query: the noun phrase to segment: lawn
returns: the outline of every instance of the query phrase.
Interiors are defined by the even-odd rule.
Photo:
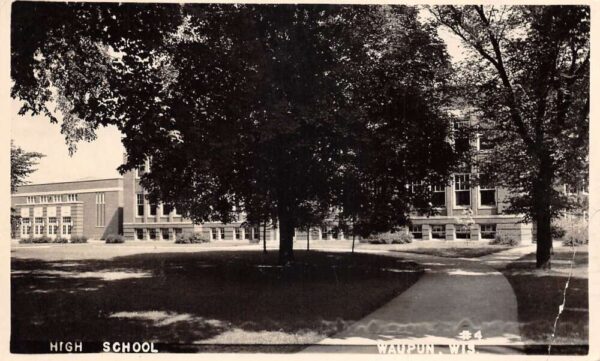
[[[559,308],[563,301],[563,297],[573,258],[573,252],[571,248],[565,247],[556,247],[551,270],[536,270],[535,265],[535,254],[528,255],[508,265],[502,272],[509,281],[515,292],[518,304],[518,314],[521,334],[523,341],[527,343],[526,352],[538,354],[547,354],[548,346],[551,342],[554,324]],[[566,289],[566,300],[564,309],[558,321],[555,336],[551,350],[551,354],[586,354],[589,342],[588,337],[589,323],[588,282],[588,246],[576,247],[575,260],[571,278]]]
[[[476,243],[471,246],[446,246],[438,248],[408,248],[397,251],[404,252],[429,255],[441,257],[458,258],[476,258],[503,251],[508,249],[511,247],[491,245],[484,245]]]
[[[271,251],[266,257],[257,251],[214,252],[137,254],[108,259],[50,260],[12,258],[12,336],[13,341],[73,340],[90,341],[152,341],[179,345],[182,351],[294,351],[334,333],[378,308],[416,282],[423,272],[416,264],[396,258],[377,255],[296,251],[297,263],[285,269],[277,265],[277,252]],[[226,344],[247,344],[227,348]],[[272,344],[289,345],[275,348]]]

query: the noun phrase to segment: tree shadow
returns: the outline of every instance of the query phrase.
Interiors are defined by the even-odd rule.
[[[341,330],[349,324],[374,310],[415,283],[422,272],[416,264],[398,259],[373,255],[330,254],[321,252],[297,252],[298,262],[290,268],[277,266],[277,256],[273,251],[267,255],[254,251],[137,254],[108,260],[44,261],[33,259],[13,259],[11,290],[12,340],[151,341],[176,344],[194,344],[205,342],[200,348],[211,349],[212,345],[232,343],[242,335],[247,343],[311,343]]]

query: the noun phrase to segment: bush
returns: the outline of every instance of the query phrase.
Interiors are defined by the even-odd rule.
[[[509,246],[513,247],[519,245],[520,241],[513,239],[513,238],[497,234],[494,239],[489,242],[490,245],[498,245]]]
[[[411,243],[413,239],[412,233],[400,233],[396,232],[394,233],[384,233],[380,234],[372,235],[366,238],[366,242],[373,244],[402,244]]]
[[[551,235],[553,239],[562,239],[564,238],[566,234],[566,230],[565,229],[561,227],[556,225],[552,225],[551,228]]]
[[[571,237],[568,239],[566,239],[562,241],[563,246],[569,246],[569,247],[573,246],[577,246],[586,245],[589,243],[588,239],[576,238]]]
[[[200,232],[195,232],[191,234],[183,234],[179,235],[175,241],[176,244],[195,244],[206,243],[210,242],[210,240]]]
[[[87,237],[83,236],[71,236],[70,241],[70,243],[87,243],[88,239]]]
[[[68,243],[68,240],[65,238],[61,237],[57,237],[51,242],[54,243]]]
[[[112,235],[108,235],[105,240],[105,243],[110,244],[120,244],[125,242],[125,238],[121,235],[120,235],[110,234]]]
[[[34,237],[30,236],[26,238],[21,238],[19,241],[19,243],[24,244],[29,244],[33,243],[33,238]]]
[[[49,237],[44,235],[44,236],[36,238],[33,238],[32,243],[51,243],[52,241],[53,240]]]

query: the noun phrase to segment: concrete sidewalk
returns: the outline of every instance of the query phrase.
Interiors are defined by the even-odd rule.
[[[378,353],[377,343],[405,345],[410,343],[415,344],[427,344],[446,345],[463,342],[475,344],[478,353],[518,353],[521,344],[517,314],[517,304],[516,297],[509,283],[503,275],[490,265],[495,260],[514,260],[530,252],[531,247],[526,246],[513,249],[480,259],[465,259],[447,258],[416,254],[396,252],[392,255],[417,262],[426,267],[426,272],[416,284],[382,307],[352,325],[344,331],[307,348],[302,352],[353,352]],[[466,342],[458,335],[465,330],[474,335],[477,331],[481,331],[481,339],[472,338]]]

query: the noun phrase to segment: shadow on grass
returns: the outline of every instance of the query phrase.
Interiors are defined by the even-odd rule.
[[[423,271],[415,264],[395,258],[374,255],[313,252],[297,252],[297,264],[284,268],[278,266],[276,251],[265,256],[255,250],[202,253],[159,253],[131,255],[107,260],[43,261],[32,259],[13,259],[11,290],[12,340],[150,341],[186,344],[205,342],[209,344],[244,343],[307,344],[342,330],[345,326],[373,311],[417,281]]]
[[[428,255],[440,257],[455,258],[476,258],[507,250],[511,247],[480,245],[476,244],[472,247],[452,247],[430,248],[411,248],[395,250],[391,250],[394,252],[402,252]]]
[[[554,346],[550,349],[552,354],[587,354],[589,342],[589,313],[587,272],[588,268],[588,255],[587,248],[582,247],[576,249],[575,259],[572,276],[566,289],[566,299],[563,311],[558,321],[553,342],[552,335],[556,318],[565,293],[565,287],[569,274],[573,254],[571,249],[567,248],[556,249],[553,257],[551,270],[539,270],[535,268],[535,254],[527,255],[508,265],[501,271],[508,280],[513,288],[517,297],[520,328],[522,339],[529,345],[524,348],[528,353],[537,354],[548,354],[548,345],[552,342]]]

